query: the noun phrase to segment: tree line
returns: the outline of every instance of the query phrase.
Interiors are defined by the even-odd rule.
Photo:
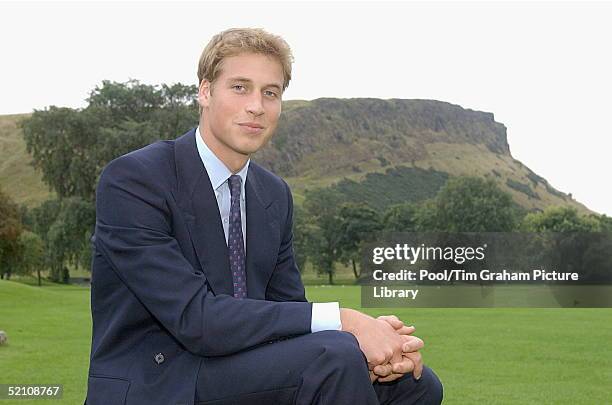
[[[30,210],[23,207],[15,207],[4,194],[0,195],[5,209],[1,216],[0,249],[0,277],[10,277],[11,273],[29,273],[34,269],[45,268],[51,281],[68,282],[70,265],[88,268],[91,260],[90,238],[95,227],[95,188],[102,168],[113,159],[162,138],[171,138],[188,130],[197,121],[198,107],[195,97],[198,88],[181,84],[154,86],[131,80],[125,83],[105,81],[90,92],[85,109],[74,109],[51,106],[37,111],[20,123],[27,150],[31,154],[34,167],[42,173],[42,180],[58,196]]]
[[[603,215],[589,214],[580,214],[575,208],[567,206],[552,206],[540,212],[528,212],[514,202],[510,194],[502,190],[494,180],[477,177],[453,177],[448,180],[435,197],[419,202],[411,202],[392,205],[384,210],[377,210],[366,204],[358,202],[346,202],[345,197],[331,188],[314,190],[306,193],[304,204],[296,209],[294,229],[294,243],[299,266],[303,268],[308,260],[319,273],[326,274],[331,285],[336,269],[336,264],[341,263],[351,267],[356,278],[360,276],[359,262],[362,244],[384,232],[514,232],[601,233],[612,232],[612,218]],[[572,259],[573,263],[594,252],[580,251]],[[570,240],[565,240],[566,246]],[[611,256],[606,254],[606,260]],[[575,237],[571,242],[576,243]]]
[[[95,224],[95,188],[102,168],[113,159],[162,138],[172,138],[194,126],[198,119],[197,88],[180,84],[152,86],[132,80],[125,83],[105,81],[90,93],[87,108],[77,109],[51,107],[36,111],[21,123],[27,150],[32,156],[33,164],[42,174],[42,179],[58,196],[30,210],[16,204],[0,190],[0,277],[7,278],[14,274],[37,274],[40,282],[42,268],[53,282],[68,282],[70,265],[89,269],[92,253],[90,240]],[[299,268],[303,270],[308,262],[332,283],[337,263],[352,267],[355,277],[359,276],[359,249],[365,237],[381,231],[505,232],[518,230],[533,231],[612,231],[612,220],[606,216],[582,215],[570,207],[552,207],[542,212],[527,213],[514,203],[510,195],[499,188],[495,180],[473,177],[457,177],[449,179],[434,197],[420,202],[409,202],[384,208],[367,205],[356,195],[350,199],[333,187],[307,191],[303,203],[294,207],[294,248]]]

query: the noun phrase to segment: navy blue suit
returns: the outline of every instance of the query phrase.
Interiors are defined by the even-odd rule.
[[[292,199],[287,183],[251,161],[245,187],[247,220],[247,248],[246,267],[248,299],[234,299],[226,241],[214,192],[195,145],[195,130],[174,140],[158,142],[113,160],[102,172],[97,189],[91,297],[93,328],[87,399],[89,405],[158,405],[195,404],[197,387],[199,400],[216,401],[237,391],[231,370],[250,370],[267,359],[276,364],[296,350],[295,342],[302,342],[303,347],[312,347],[311,357],[299,356],[304,367],[291,380],[275,381],[270,377],[256,384],[272,384],[262,390],[278,389],[278,398],[312,403],[322,399],[322,391],[330,399],[334,392],[317,390],[315,381],[330,359],[352,358],[347,367],[356,369],[363,382],[368,379],[366,362],[353,335],[338,331],[310,333],[312,306],[307,302],[292,250]],[[363,404],[378,403],[370,383],[366,393],[355,391],[350,395],[366,395]],[[247,396],[222,403],[265,403],[270,399],[254,399]],[[340,385],[356,379],[351,373],[334,373]],[[318,359],[322,365],[304,374],[304,368]],[[289,373],[281,369],[279,376],[287,380]],[[242,380],[242,389],[251,392]],[[299,388],[309,381],[308,388]]]

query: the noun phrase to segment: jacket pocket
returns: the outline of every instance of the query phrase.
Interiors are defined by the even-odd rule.
[[[88,405],[125,405],[127,393],[130,385],[130,380],[112,377],[96,376],[89,376],[88,381],[88,391],[86,403]]]

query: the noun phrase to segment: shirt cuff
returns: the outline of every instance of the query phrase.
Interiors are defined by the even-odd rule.
[[[325,330],[341,330],[340,311],[338,302],[331,302],[327,303],[312,303],[311,331],[313,333]]]

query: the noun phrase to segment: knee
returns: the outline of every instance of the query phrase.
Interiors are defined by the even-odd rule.
[[[339,331],[327,331],[321,332],[324,342],[324,348],[327,356],[329,356],[329,360],[338,367],[350,371],[362,371],[367,370],[367,361],[359,346],[359,343],[353,335],[347,332]]]
[[[426,395],[428,399],[427,404],[441,404],[443,397],[443,386],[438,376],[428,367],[424,367],[421,379],[420,379],[419,383],[425,385]]]

